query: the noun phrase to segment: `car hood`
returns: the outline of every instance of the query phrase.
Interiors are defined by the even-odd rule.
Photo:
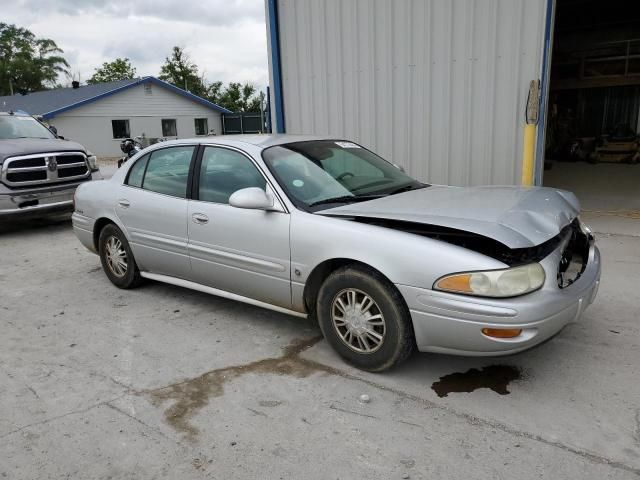
[[[430,186],[429,187],[358,203],[351,204],[318,212],[323,215],[385,219],[440,226],[470,232],[494,239],[510,248],[526,248],[536,246],[554,237],[580,213],[579,202],[573,193],[556,189],[537,187],[510,187],[506,186],[462,187]]]
[[[0,140],[0,164],[2,164],[6,158],[14,156],[53,152],[72,151],[78,151],[86,153],[86,149],[80,144],[72,141],[57,139],[48,139],[23,138],[19,139],[4,139]]]

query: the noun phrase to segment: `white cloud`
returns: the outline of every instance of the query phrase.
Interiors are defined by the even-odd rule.
[[[251,82],[262,89],[268,82],[266,32],[264,21],[264,0],[209,0],[205,2],[177,2],[173,0],[139,0],[135,2],[88,0],[19,0],[3,8],[2,21],[27,28],[39,37],[51,38],[62,48],[73,72],[80,75],[83,81],[90,77],[96,67],[117,57],[129,57],[136,68],[138,75],[158,75],[160,67],[174,45],[183,46],[208,80]]]

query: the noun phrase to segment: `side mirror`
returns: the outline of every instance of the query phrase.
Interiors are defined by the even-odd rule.
[[[47,127],[51,132],[52,133],[57,137],[58,135],[57,128],[55,126],[51,125]]]
[[[240,189],[232,194],[229,199],[229,204],[234,207],[247,209],[272,210],[274,206],[274,199],[263,190],[257,187],[250,187],[248,188]]]

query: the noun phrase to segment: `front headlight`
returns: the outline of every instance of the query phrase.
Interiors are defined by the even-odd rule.
[[[522,295],[538,289],[545,283],[545,271],[538,262],[506,269],[481,272],[458,273],[442,277],[434,283],[434,289],[448,292],[487,297],[512,297]]]
[[[91,171],[96,171],[98,170],[97,161],[97,157],[94,155],[89,153],[87,156],[87,160]]]

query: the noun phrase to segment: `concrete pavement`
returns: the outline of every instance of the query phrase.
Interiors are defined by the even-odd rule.
[[[559,336],[531,351],[505,358],[466,358],[418,353],[396,370],[383,374],[367,374],[346,366],[330,349],[313,323],[177,287],[150,282],[136,290],[120,291],[109,283],[96,256],[83,249],[73,235],[67,218],[0,225],[0,478],[22,479],[281,478],[337,479],[532,478],[627,479],[640,477],[640,336],[637,287],[640,283],[640,238],[621,235],[599,235],[605,265],[599,297],[579,322],[568,326]],[[492,365],[510,365],[522,369],[524,377],[508,385],[509,395],[500,395],[487,388],[440,397],[430,388],[441,376]],[[359,401],[362,394],[370,396],[369,404]]]

